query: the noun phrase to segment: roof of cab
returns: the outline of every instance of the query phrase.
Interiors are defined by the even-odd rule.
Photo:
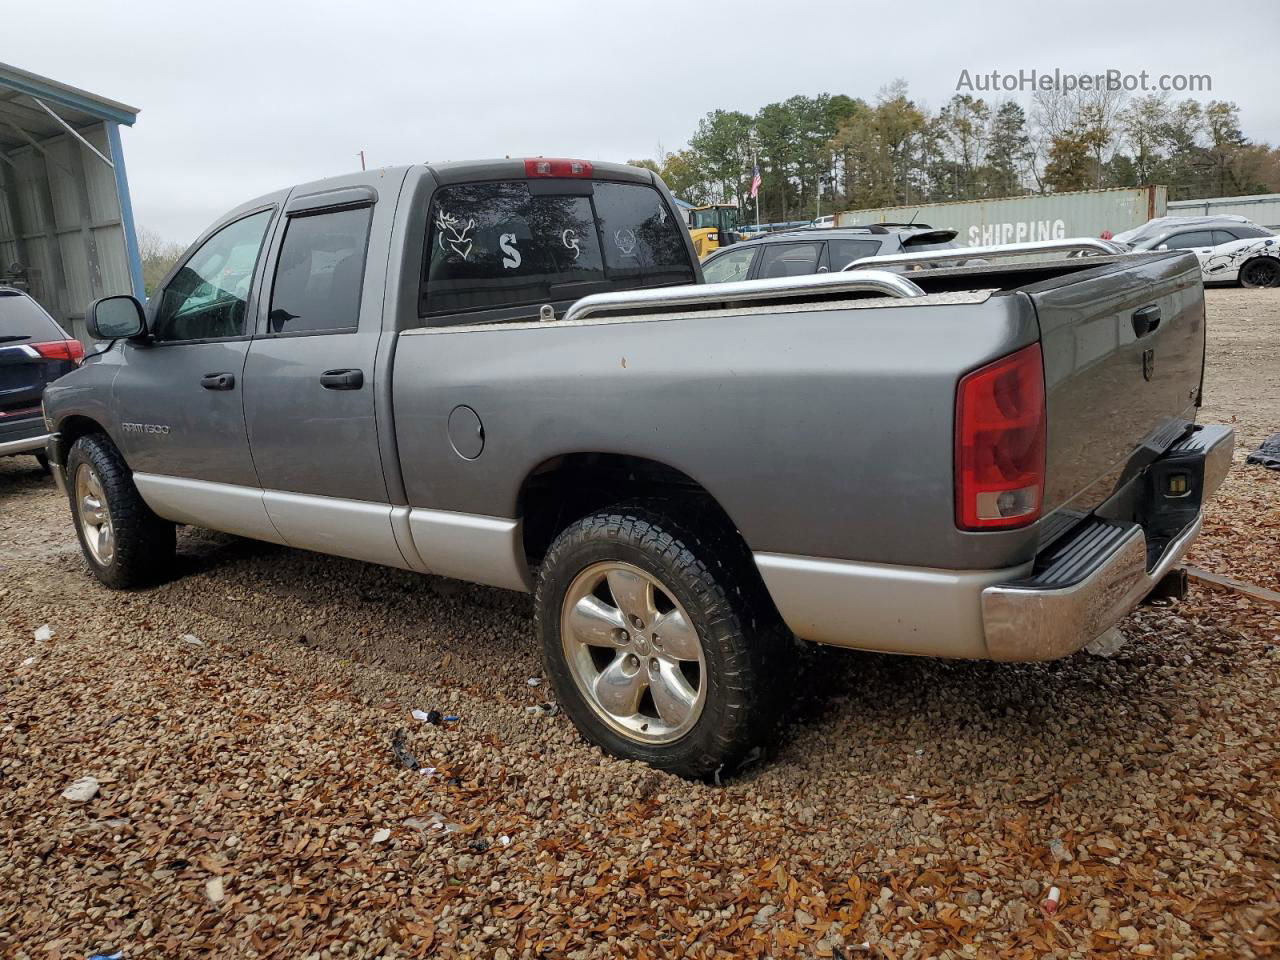
[[[427,163],[428,167],[441,185],[464,182],[519,179],[523,179],[527,176],[525,168],[526,159],[559,159],[555,158],[522,158],[497,159]],[[616,163],[588,161],[592,167],[591,179],[625,181],[648,184],[653,184],[653,173],[647,169]]]

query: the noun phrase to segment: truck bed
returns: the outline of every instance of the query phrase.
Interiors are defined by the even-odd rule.
[[[662,312],[598,314],[583,320],[412,329],[400,337],[397,362],[394,398],[404,483],[410,503],[432,503],[441,509],[517,518],[526,479],[554,459],[579,454],[631,456],[666,466],[713,494],[755,551],[956,570],[1001,568],[1023,563],[1114,494],[1124,479],[1176,441],[1194,417],[1203,353],[1204,303],[1193,256],[1162,254],[913,272],[908,276],[928,293],[914,300],[810,293],[757,304],[729,301]],[[966,372],[1038,340],[1044,348],[1048,417],[1045,511],[1038,523],[1022,529],[977,533],[958,529],[954,520],[952,415],[958,379]],[[484,424],[485,454],[479,461],[441,460],[433,454],[451,411],[459,403],[475,409]],[[1152,303],[1163,311],[1163,323],[1140,344],[1131,323],[1132,312]],[[1144,351],[1157,353],[1153,376],[1144,380]]]

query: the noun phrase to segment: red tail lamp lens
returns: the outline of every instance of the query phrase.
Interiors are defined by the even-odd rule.
[[[67,339],[33,344],[29,345],[45,359],[58,359],[70,361],[78,365],[84,358],[84,348],[78,340]]]
[[[956,521],[959,528],[975,530],[1010,528],[1028,525],[1040,517],[1045,474],[1046,419],[1043,364],[1040,344],[1034,344],[968,374],[960,382],[957,390],[955,452]]]

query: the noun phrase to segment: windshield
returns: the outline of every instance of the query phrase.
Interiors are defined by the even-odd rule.
[[[721,229],[727,232],[735,232],[738,227],[738,210],[734,207],[712,207],[692,212],[693,219],[692,228],[697,229],[702,228]]]

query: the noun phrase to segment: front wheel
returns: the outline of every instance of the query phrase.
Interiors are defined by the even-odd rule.
[[[106,586],[117,589],[135,588],[157,582],[171,565],[175,554],[175,526],[155,515],[140,497],[128,467],[112,442],[100,433],[80,437],[73,446],[67,460],[67,474],[72,516],[85,559],[96,577]]]
[[[615,756],[639,760],[686,777],[701,778],[736,768],[766,735],[774,717],[765,683],[766,664],[785,642],[775,614],[765,613],[758,581],[742,561],[748,556],[731,534],[686,526],[652,509],[631,507],[604,511],[577,521],[559,535],[541,565],[536,603],[545,667],[565,711],[586,738]]]

